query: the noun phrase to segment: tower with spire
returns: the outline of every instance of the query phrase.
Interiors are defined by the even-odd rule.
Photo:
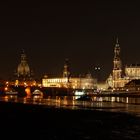
[[[121,83],[120,83],[122,76],[122,69],[120,55],[120,47],[119,42],[117,37],[115,46],[114,50],[114,54],[113,67],[113,71],[112,75],[113,81],[113,88],[117,88],[120,87]]]
[[[63,78],[67,78],[69,82],[70,75],[69,62],[68,58],[67,60],[66,58],[65,61],[63,72]]]

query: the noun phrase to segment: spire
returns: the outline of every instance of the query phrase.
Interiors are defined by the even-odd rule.
[[[116,41],[116,42],[114,50],[114,59],[118,59],[119,61],[120,57],[120,49],[119,40],[117,36]]]
[[[65,59],[65,61],[63,73],[63,77],[65,77],[69,78],[70,74],[69,65],[69,59],[67,59],[69,58]]]
[[[116,41],[115,47],[119,47],[119,40],[117,36]]]
[[[113,72],[113,80],[117,80],[121,78],[122,72],[121,65],[120,52],[120,48],[119,44],[118,37],[116,39],[116,43],[114,49],[114,56],[113,65],[114,63]]]
[[[122,81],[120,80],[122,77],[122,66],[120,56],[120,47],[118,38],[117,36],[115,45],[114,50],[114,58],[113,63],[114,65],[112,73],[112,80],[110,81],[114,80],[113,81],[111,85],[112,87],[116,89],[120,87],[122,87]]]
[[[119,44],[119,41],[117,36],[116,40],[116,44]]]

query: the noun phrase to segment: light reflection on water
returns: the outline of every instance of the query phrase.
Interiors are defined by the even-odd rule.
[[[93,97],[92,100],[94,101],[98,101],[111,102],[125,103],[130,104],[140,104],[140,97]]]
[[[92,101],[79,101],[75,99],[78,97],[74,96],[53,96],[55,97],[48,96],[47,98],[43,98],[38,96],[35,96],[31,98],[23,97],[25,98],[20,98],[14,95],[15,96],[9,96],[1,97],[0,100],[8,102],[18,102],[26,104],[28,104],[43,105],[47,107],[63,108],[72,109],[83,109],[100,110],[105,110],[110,111],[123,112],[132,113],[136,115],[140,116],[140,98],[120,97],[94,97],[93,96]]]

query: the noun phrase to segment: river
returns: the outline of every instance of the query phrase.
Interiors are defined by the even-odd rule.
[[[43,98],[39,96],[35,96],[31,98],[29,97],[20,98],[15,95],[13,96],[9,95],[11,96],[7,96],[1,97],[0,98],[1,101],[10,102],[16,102],[25,104],[29,104],[42,105],[45,107],[63,108],[70,109],[76,109],[97,110],[101,110],[117,112],[124,112],[136,115],[136,116],[140,116],[140,98],[134,97],[136,98],[128,97],[98,97],[94,96],[92,100],[93,101],[82,101],[76,100],[77,96],[55,96],[53,97],[49,96],[45,98]]]

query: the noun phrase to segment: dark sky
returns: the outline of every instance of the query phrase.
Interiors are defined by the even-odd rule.
[[[27,55],[29,64],[38,78],[46,74],[52,74],[60,76],[62,75],[62,71],[65,58],[69,58],[72,74],[84,74],[90,71],[93,75],[94,70],[94,66],[101,66],[101,78],[106,79],[112,70],[113,52],[116,37],[118,36],[121,49],[121,57],[123,61],[123,64],[140,63],[140,11],[139,4],[137,3],[119,0],[95,0],[91,3],[87,1],[76,3],[64,3],[58,2],[46,3],[24,3],[0,3],[0,62],[1,66],[0,71],[0,77],[5,78],[10,77],[20,61],[21,50],[24,49]]]

